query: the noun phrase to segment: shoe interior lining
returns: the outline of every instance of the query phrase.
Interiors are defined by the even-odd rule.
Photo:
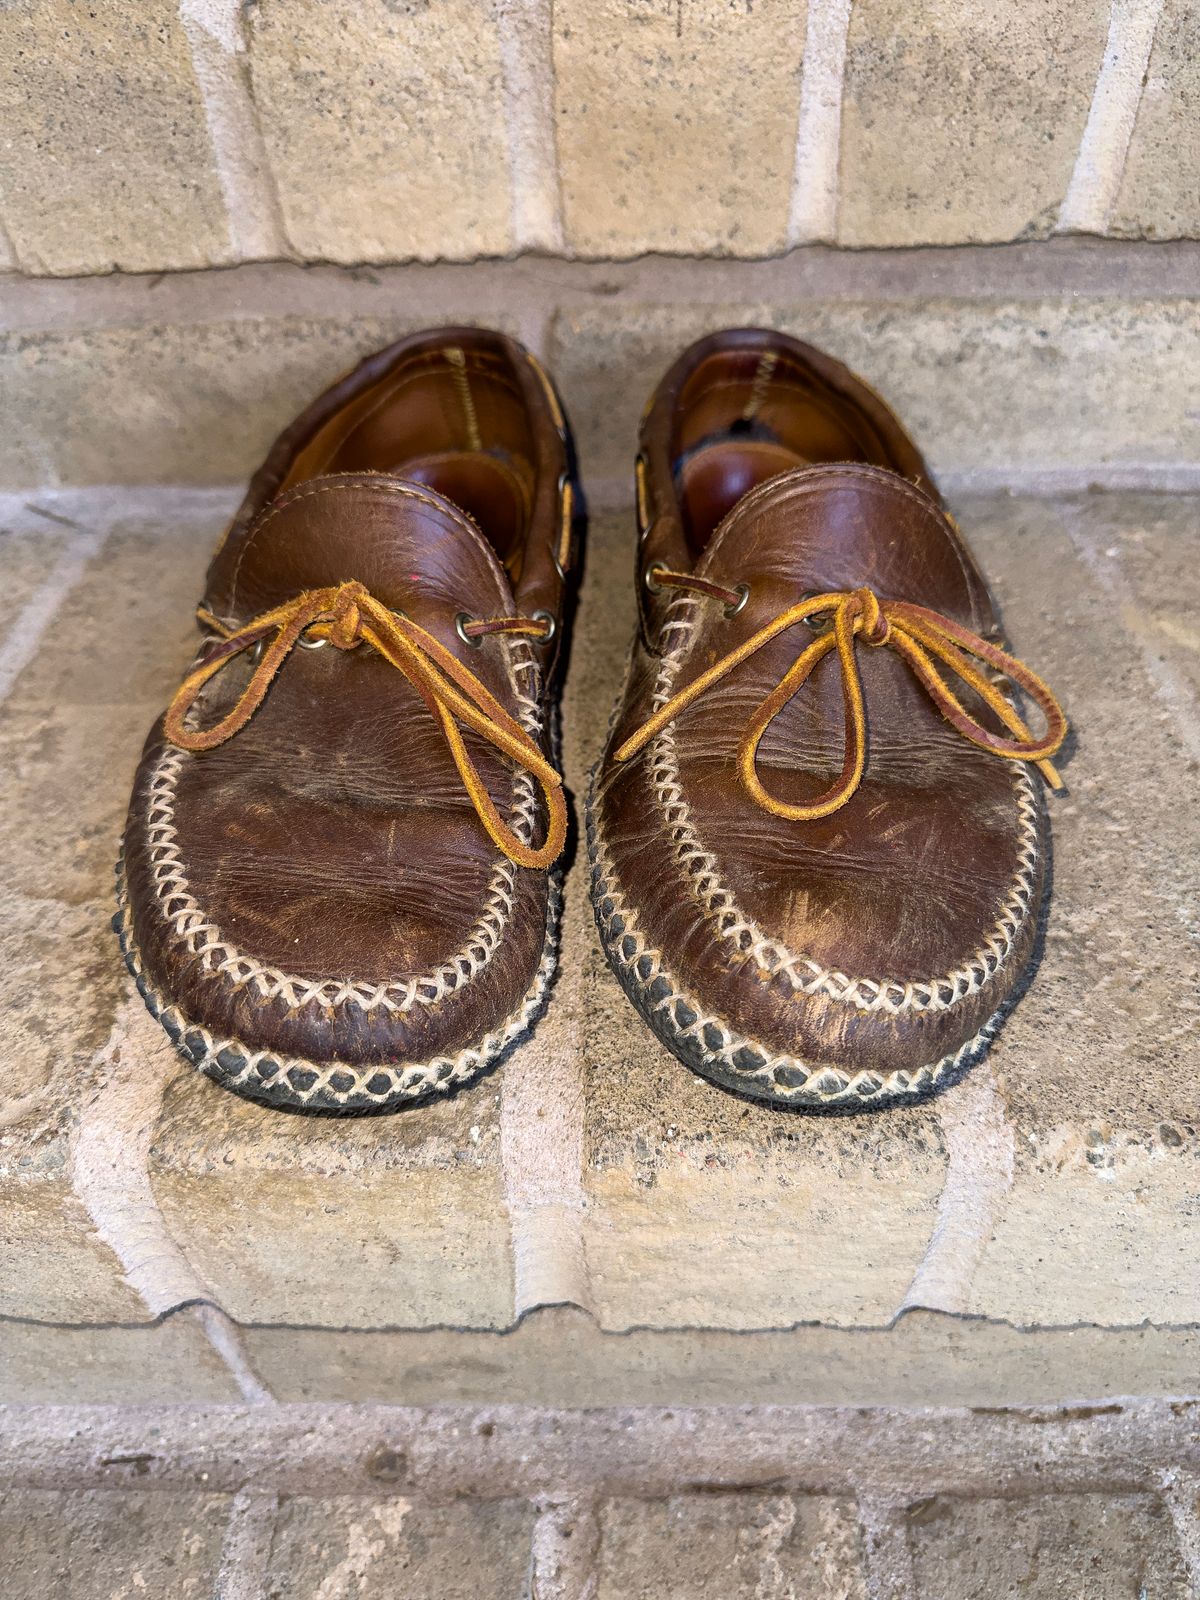
[[[380,471],[427,485],[470,515],[516,582],[526,543],[536,479],[536,453],[522,391],[506,357],[498,352],[449,346],[416,352],[335,414],[298,454],[283,487],[332,473]]]
[[[725,516],[750,489],[786,471],[821,462],[863,462],[902,471],[877,427],[858,404],[784,349],[759,347],[716,351],[702,360],[684,382],[677,402],[672,447],[673,470],[682,508],[684,529],[693,557],[700,556]]]

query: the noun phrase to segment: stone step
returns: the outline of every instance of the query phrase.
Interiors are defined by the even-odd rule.
[[[518,1398],[555,1396],[592,1360],[632,1402],[704,1389],[687,1329],[767,1341],[708,1350],[746,1401],[765,1398],[752,1375],[734,1377],[753,1347],[795,1400],[932,1396],[941,1360],[966,1404],[1181,1392],[1200,1320],[1192,1221],[1200,1192],[1194,1073],[1200,1027],[1197,963],[1197,725],[1195,499],[1184,495],[961,496],[955,509],[995,585],[1015,647],[1059,689],[1077,732],[1067,795],[1052,803],[1057,884],[1041,966],[985,1064],[932,1103],[833,1120],[784,1115],[731,1097],[686,1071],[652,1039],[622,997],[595,944],[579,862],[570,875],[562,981],[536,1036],[491,1077],[448,1102],[377,1120],[303,1119],[253,1106],[208,1084],[176,1056],[126,984],[109,929],[112,860],[137,749],[190,654],[190,609],[229,500],[212,492],[52,491],[0,503],[0,563],[8,601],[0,657],[6,999],[0,1114],[0,1346],[46,1400],[125,1396],[140,1366],[149,1392],[204,1400],[274,1388],[290,1398],[404,1398],[404,1384],[443,1402],[475,1392],[483,1370]],[[596,515],[564,712],[566,774],[576,797],[599,745],[632,624],[631,517]],[[494,1355],[489,1341],[536,1305],[577,1304],[591,1316],[531,1346]],[[902,1314],[917,1307],[944,1313],[919,1337]],[[809,1357],[823,1370],[807,1389],[788,1367]],[[982,1319],[979,1344],[954,1347],[965,1318]],[[986,1351],[996,1387],[969,1373]],[[195,1302],[221,1310],[166,1316]]]
[[[1087,1417],[926,1411],[914,1416],[788,1407],[568,1411],[340,1406],[174,1407],[13,1409],[0,1448],[0,1546],[5,1552],[5,1595],[86,1600],[130,1595],[309,1598],[414,1594],[433,1600],[590,1600],[730,1600],[731,1595],[822,1600],[932,1600],[949,1595],[1054,1597],[1074,1591],[1103,1599],[1187,1600],[1199,1575],[1195,1444],[1173,1455],[1163,1407],[1100,1408]]]

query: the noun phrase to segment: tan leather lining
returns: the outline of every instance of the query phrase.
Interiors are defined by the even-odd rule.
[[[515,580],[529,522],[535,473],[520,387],[502,365],[488,354],[451,344],[439,351],[417,353],[343,409],[313,437],[298,454],[280,492],[309,479],[345,471],[380,471],[430,484],[474,518]],[[486,487],[501,488],[495,502]]]

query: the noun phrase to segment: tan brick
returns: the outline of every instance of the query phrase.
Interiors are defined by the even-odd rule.
[[[237,1401],[241,1398],[230,1372],[186,1311],[149,1327],[66,1327],[0,1320],[0,1403],[93,1404],[134,1404]]]
[[[289,239],[301,258],[353,262],[472,257],[502,253],[510,247],[510,191],[503,112],[500,46],[493,12],[463,0],[429,0],[413,5],[373,0],[255,0],[248,8],[249,62],[255,98]]]
[[[10,893],[0,903],[5,933],[0,950],[7,1002],[0,1020],[0,1060],[3,1064],[3,1089],[0,1093],[0,1315],[61,1322],[144,1321],[147,1314],[141,1300],[124,1282],[118,1260],[96,1236],[91,1219],[72,1191],[69,1148],[72,1130],[93,1087],[92,1055],[107,1037],[124,979],[109,924],[109,901],[72,905],[56,900],[31,900]]]
[[[1182,1323],[1200,1320],[1194,1260],[1194,1220],[1200,1205],[1200,1141],[1197,1137],[1193,1068],[1200,1031],[1200,923],[1200,830],[1194,808],[1179,802],[1195,771],[1200,722],[1178,681],[1157,676],[1158,650],[1191,651],[1165,634],[1150,641],[1121,627],[1123,601],[1106,586],[1095,556],[1120,568],[1122,539],[1135,549],[1151,498],[1111,496],[1065,503],[996,500],[959,507],[963,527],[993,580],[1015,647],[1056,688],[1074,725],[1077,748],[1065,771],[1069,793],[1049,804],[1054,836],[1054,879],[1043,958],[1028,992],[1005,1025],[990,1057],[1015,1134],[1015,1180],[982,1257],[967,1310],[1020,1323]],[[1186,538],[1159,543],[1158,589],[1172,596],[1176,617],[1194,616],[1200,599]]]
[[[1105,0],[1012,0],[1003,6],[982,0],[857,0],[851,11],[844,90],[837,237],[855,247],[996,241],[1045,236],[1051,232],[1069,182],[1107,36],[1109,7]]]
[[[8,882],[33,904],[51,897],[108,905],[112,895],[112,874],[137,754],[158,706],[112,707],[84,720],[74,708],[29,707],[11,702],[0,710],[0,807],[6,823],[0,834],[0,849],[10,874]]]
[[[292,1499],[281,1504],[271,1548],[270,1575],[263,1600],[349,1593],[347,1582],[361,1600],[382,1600],[400,1594],[420,1595],[423,1600],[521,1600],[527,1593],[533,1513],[527,1503],[516,1501],[473,1502],[461,1500],[438,1506],[396,1498],[375,1503],[352,1497],[325,1499]]]
[[[0,443],[0,482],[17,485],[142,483],[181,484],[242,483],[260,463],[275,434],[321,391],[366,354],[426,323],[401,314],[338,320],[288,316],[205,323],[140,324],[73,331],[19,332],[0,339],[0,378],[14,423]]]
[[[1200,715],[1200,581],[1195,564],[1178,559],[1198,530],[1196,497],[1185,494],[1127,494],[1095,496],[1070,507],[1068,530],[1077,553],[1099,588],[1113,600],[1125,629],[1136,642],[1165,702]]]
[[[0,950],[6,1000],[0,1020],[0,1060],[3,1064],[3,1087],[0,1091],[0,1315],[67,1323],[146,1320],[145,1306],[124,1280],[116,1256],[97,1237],[91,1219],[71,1188],[70,1138],[83,1106],[94,1090],[93,1054],[106,1040],[125,980],[109,924],[111,899],[78,904],[9,894],[0,901],[0,915],[5,931]]]
[[[6,1003],[0,1019],[0,1058],[5,1063],[0,1103],[0,1279],[3,1314],[62,1322],[143,1321],[148,1314],[71,1189],[69,1140],[95,1082],[91,1059],[107,1038],[126,977],[109,924],[113,909],[112,873],[133,770],[146,731],[189,658],[190,613],[217,526],[172,519],[164,526],[109,512],[114,521],[106,542],[65,595],[0,711],[0,857],[6,889],[1,916]],[[72,535],[29,531],[40,519],[28,512],[0,548],[0,579],[29,594],[38,539],[46,543],[42,574],[52,574],[67,539],[102,532],[105,526],[83,512]]]
[[[38,1600],[53,1594],[57,1600],[111,1600],[143,1593],[171,1600],[204,1600],[214,1591],[229,1496],[140,1490],[75,1490],[12,1489],[0,1496],[0,1547],[4,1554],[6,1600]],[[146,1472],[151,1462],[139,1456],[130,1463],[129,1473]]]
[[[1167,1512],[1161,1502],[1149,1496],[1108,1496],[1095,1494],[1048,1497],[1034,1501],[933,1499],[910,1511],[908,1532],[918,1595],[970,1595],[976,1600],[1000,1600],[1019,1594],[1033,1600],[1047,1600],[1075,1592],[1089,1600],[1123,1600],[1132,1595],[1152,1600],[1185,1600],[1192,1592]]]
[[[41,588],[73,543],[72,530],[64,526],[48,497],[41,497],[46,504],[40,505],[37,493],[31,493],[23,504],[10,498],[0,514],[0,570],[4,573],[5,621],[0,623],[0,636]]]
[[[58,610],[0,712],[0,860],[4,861],[7,888],[36,901],[53,898],[108,907],[112,901],[112,874],[134,769],[146,734],[190,661],[196,637],[193,608],[203,586],[203,572],[221,526],[217,518],[193,522],[118,526]]]
[[[806,1600],[864,1600],[867,1593],[859,1533],[853,1505],[839,1500],[805,1496],[734,1493],[717,1495],[679,1495],[665,1501],[611,1500],[602,1505],[596,1600],[724,1600],[731,1595],[803,1595]]]
[[[1156,34],[1119,194],[1110,225],[1111,232],[1127,236],[1160,239],[1200,236],[1200,185],[1197,181],[1194,153],[1200,145],[1200,14],[1192,0],[1166,0]]]
[[[782,1327],[812,1319],[837,1325],[878,1324],[894,1316],[929,1245],[946,1160],[932,1112],[890,1113],[890,1124],[849,1130],[831,1139],[824,1128],[780,1126],[777,1112],[745,1106],[694,1076],[663,1049],[633,1032],[637,1019],[627,1019],[619,1043],[611,1032],[590,1080],[586,1248],[596,1311],[605,1327],[655,1326]],[[589,997],[599,1024],[619,1024],[623,1001],[604,978],[601,996]],[[597,1059],[599,1035],[592,1035],[589,1054]]]
[[[585,472],[608,482],[630,483],[639,416],[653,387],[686,344],[717,327],[750,324],[783,329],[845,360],[885,395],[938,471],[1016,473],[1028,470],[1085,468],[1098,471],[1128,463],[1200,461],[1200,300],[1180,298],[1151,301],[1082,297],[1033,301],[942,299],[733,304],[713,307],[617,306],[562,313],[554,326],[551,360],[576,428]]]
[[[554,7],[558,142],[568,248],[587,256],[630,256],[648,251],[761,255],[784,247],[794,159],[805,7],[780,0],[731,5],[724,0],[560,0]]]
[[[0,1315],[61,1323],[121,1322],[131,1324],[148,1321],[149,1315],[137,1294],[125,1283],[116,1257],[95,1235],[92,1221],[70,1188],[64,1121],[74,1113],[73,1105],[58,1105],[55,1116],[27,1116],[19,1128],[0,1134]]]
[[[0,1087],[0,1114],[14,1115],[13,1106],[41,1093],[64,1058],[85,1060],[104,1043],[123,983],[122,971],[114,961],[111,900],[73,905],[54,899],[34,899],[4,893],[0,898],[0,969],[5,973],[5,1001],[0,1016],[0,1059],[5,1065]]]
[[[246,1323],[281,1322],[339,1327],[504,1326],[514,1316],[510,1232],[499,1162],[498,1087],[491,1078],[447,1100],[388,1117],[337,1119],[289,1116],[248,1102],[189,1072],[169,1087],[151,1153],[152,1186],[171,1233],[229,1314]]]
[[[163,0],[90,7],[79,0],[21,0],[0,10],[0,109],[6,136],[0,146],[0,186],[4,193],[4,220],[21,266],[27,271],[62,274],[195,267],[231,261],[230,239],[203,110],[176,5]]]

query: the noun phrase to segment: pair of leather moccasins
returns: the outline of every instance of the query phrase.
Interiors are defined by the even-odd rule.
[[[532,1026],[552,984],[568,809],[555,755],[564,627],[580,567],[582,522],[569,430],[551,382],[530,354],[497,333],[455,327],[410,338],[369,359],[310,406],[273,446],[209,567],[197,660],[149,737],[136,778],[118,873],[122,948],[150,1010],[194,1065],[226,1087],[277,1106],[359,1112],[394,1108],[471,1081]],[[653,1030],[686,1065],[731,1089],[787,1106],[876,1105],[929,1090],[981,1052],[1032,955],[1047,850],[1036,766],[1049,782],[1066,723],[1047,687],[1003,650],[987,588],[914,445],[881,399],[837,362],[779,333],[739,329],[701,340],[672,366],[645,412],[637,461],[637,638],[586,809],[594,908],[604,949],[626,993]],[[1040,707],[1045,733],[1031,732],[1003,680]]]

